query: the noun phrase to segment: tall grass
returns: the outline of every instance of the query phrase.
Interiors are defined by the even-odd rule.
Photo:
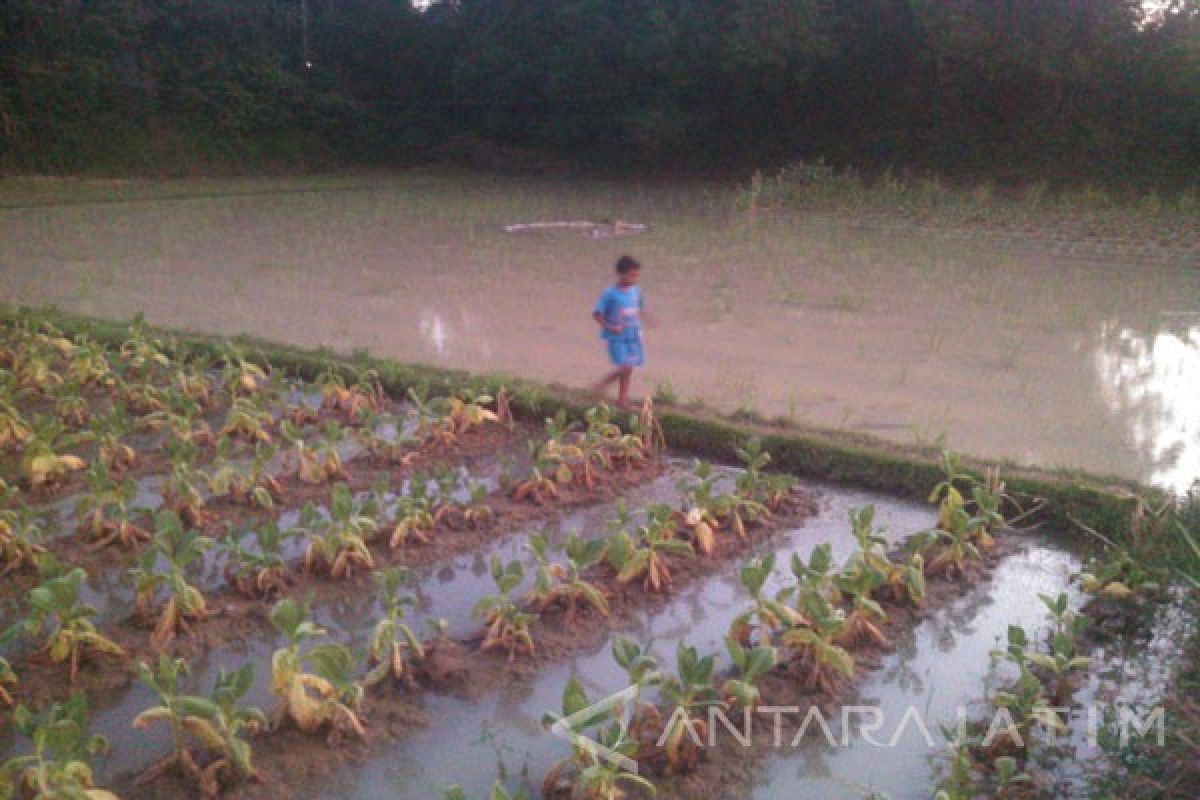
[[[1168,197],[1157,193],[1117,192],[1091,185],[1055,188],[1042,180],[1023,186],[998,186],[988,182],[956,186],[935,175],[901,176],[889,171],[871,180],[853,168],[837,170],[821,162],[797,162],[768,175],[759,170],[735,192],[734,208],[749,210],[779,207],[865,214],[894,214],[937,225],[987,224],[1026,232],[1030,226],[1085,236],[1145,236],[1149,234],[1172,239],[1200,224],[1200,186],[1193,186]]]

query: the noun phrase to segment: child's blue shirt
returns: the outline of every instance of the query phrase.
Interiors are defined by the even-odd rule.
[[[606,289],[596,304],[594,311],[601,314],[607,325],[623,325],[621,333],[614,333],[606,328],[601,329],[601,337],[607,339],[639,339],[641,326],[640,314],[643,304],[639,286],[635,285],[625,288],[615,285]]]

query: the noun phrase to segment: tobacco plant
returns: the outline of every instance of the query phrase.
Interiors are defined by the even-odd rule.
[[[283,591],[289,586],[289,574],[283,555],[284,540],[301,534],[293,531],[282,531],[274,521],[268,521],[237,534],[230,532],[220,545],[226,557],[224,574],[227,581],[245,595],[256,597],[268,597]],[[243,543],[252,538],[256,547],[252,549]]]
[[[388,545],[393,549],[397,549],[413,540],[425,544],[429,544],[436,525],[434,514],[434,499],[429,490],[429,479],[422,473],[416,473],[410,477],[408,492],[397,498],[394,525]]]
[[[87,704],[84,694],[76,693],[67,701],[52,704],[38,713],[21,704],[14,713],[14,726],[32,744],[32,752],[11,758],[0,766],[0,797],[39,800],[120,800],[113,792],[95,787],[90,760],[108,750],[108,742],[103,736],[86,734]]]
[[[668,768],[676,772],[686,771],[694,767],[700,755],[695,743],[688,735],[689,729],[697,734],[702,742],[708,739],[707,711],[711,707],[720,705],[720,698],[712,683],[716,657],[712,653],[700,658],[695,646],[685,646],[681,640],[677,648],[675,674],[666,676],[662,686],[663,695],[674,709],[660,740],[664,745]]]
[[[86,575],[82,568],[76,567],[68,572],[45,580],[27,594],[31,612],[23,624],[25,632],[33,636],[45,635],[41,651],[54,663],[69,662],[68,678],[71,683],[75,682],[82,659],[93,654],[103,653],[118,656],[125,656],[122,648],[98,632],[92,620],[97,609],[81,601],[82,590]]]
[[[507,651],[509,663],[513,661],[518,651],[530,656],[536,651],[530,627],[538,618],[538,614],[524,611],[511,599],[511,592],[521,584],[524,578],[524,570],[521,562],[516,560],[504,564],[497,555],[493,555],[490,565],[491,574],[499,593],[481,598],[474,606],[472,615],[483,620],[485,627],[485,633],[481,648],[484,652],[499,649]]]
[[[656,593],[668,592],[671,587],[670,557],[690,557],[694,555],[694,550],[689,542],[674,538],[675,522],[672,510],[666,505],[658,504],[647,507],[647,521],[637,529],[636,539],[631,538],[626,532],[609,538],[606,561],[617,571],[617,582],[627,584],[640,577],[644,577],[643,586],[645,591]]]
[[[87,469],[85,476],[90,490],[81,497],[76,507],[76,513],[79,518],[78,530],[87,537],[92,547],[99,549],[114,544],[129,549],[151,539],[151,533],[135,523],[133,517],[146,510],[133,505],[137,492],[137,484],[131,479],[127,478],[118,483],[113,482],[106,467],[100,462]]]
[[[415,605],[416,600],[411,594],[400,594],[400,588],[410,580],[410,573],[405,567],[396,567],[375,572],[373,577],[377,585],[384,614],[373,630],[370,641],[368,657],[372,665],[363,682],[369,686],[377,684],[390,677],[397,682],[411,684],[413,680],[410,660],[421,660],[426,656],[423,645],[408,625],[403,622],[405,606]]]
[[[21,476],[31,488],[36,489],[59,483],[71,473],[85,468],[87,464],[81,457],[68,453],[67,449],[89,438],[88,433],[70,432],[60,420],[50,417],[34,417],[30,436],[25,439],[19,468]]]
[[[33,509],[22,504],[12,508],[0,508],[0,577],[19,570],[36,569],[46,549],[43,544],[45,523],[41,515]]]
[[[526,598],[540,613],[544,613],[553,607],[560,604],[565,606],[565,622],[572,626],[577,620],[577,609],[580,605],[589,606],[606,618],[609,613],[609,606],[603,590],[581,576],[583,571],[604,558],[607,543],[603,540],[585,540],[573,534],[568,539],[565,550],[567,560],[565,564],[557,563],[551,564],[548,559],[548,540],[542,533],[531,537],[530,548],[538,564],[535,587]]]
[[[329,728],[328,741],[332,744],[345,735],[366,739],[367,730],[357,711],[363,693],[362,688],[353,678],[354,659],[344,646],[332,644],[318,645],[301,652],[300,643],[308,639],[322,635],[326,632],[307,619],[307,607],[286,599],[276,604],[270,613],[270,619],[275,629],[287,639],[286,645],[276,650],[272,658],[272,691],[282,700],[273,715],[276,726],[289,719],[304,733],[315,733],[325,727]],[[304,671],[309,664],[314,672]]]
[[[309,542],[304,555],[304,569],[311,572],[324,572],[334,578],[347,577],[356,567],[368,571],[374,569],[375,563],[366,542],[377,533],[377,522],[365,513],[363,505],[356,501],[345,483],[340,483],[333,486],[328,518],[318,514],[311,502],[302,510],[300,528],[307,534]]]
[[[158,614],[151,641],[161,646],[173,639],[180,632],[188,632],[190,623],[202,621],[208,616],[207,604],[202,593],[188,582],[186,575],[188,568],[202,557],[213,545],[213,540],[184,525],[179,516],[169,509],[155,515],[155,533],[152,546],[141,557],[138,567],[132,570],[136,589],[136,613],[145,619],[155,615],[159,602],[160,591],[165,590],[166,600]]]
[[[727,636],[724,641],[738,675],[725,680],[720,690],[720,696],[728,706],[749,709],[753,709],[760,704],[761,698],[757,683],[765,675],[776,665],[778,657],[776,648],[769,645],[759,645],[752,647],[745,647],[731,636]]]
[[[548,728],[556,725],[566,728],[572,735],[572,754],[552,766],[543,780],[542,793],[548,798],[565,795],[582,800],[619,800],[625,796],[621,784],[630,784],[653,794],[655,786],[646,779],[597,756],[597,745],[609,752],[632,758],[636,755],[637,744],[614,718],[611,709],[588,714],[584,713],[592,705],[580,683],[572,677],[564,688],[561,714],[547,713],[541,723]]]
[[[185,695],[180,692],[180,679],[188,673],[186,661],[161,655],[154,669],[143,662],[138,666],[139,678],[159,697],[159,704],[140,713],[132,722],[134,728],[143,729],[156,722],[168,724],[175,752],[148,768],[140,780],[147,782],[171,769],[177,769],[198,788],[205,797],[214,798],[220,794],[224,777],[225,786],[237,779],[256,777],[250,745],[242,736],[243,732],[252,734],[266,728],[267,719],[259,709],[240,706],[239,701],[253,683],[253,667],[250,663],[231,673],[220,669],[211,697]],[[206,766],[201,766],[192,754],[192,745],[205,750],[209,760]]]
[[[781,643],[788,653],[794,669],[799,672],[806,687],[811,690],[820,690],[833,694],[838,677],[851,677],[854,672],[854,658],[838,642],[846,628],[845,614],[839,609],[834,609],[823,596],[816,593],[804,594],[804,607],[801,613],[805,616],[808,625],[791,627],[782,634]]]

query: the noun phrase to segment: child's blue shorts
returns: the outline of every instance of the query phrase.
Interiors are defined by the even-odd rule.
[[[641,367],[644,362],[644,352],[641,338],[614,338],[608,340],[608,349],[611,362],[614,366],[623,367]]]

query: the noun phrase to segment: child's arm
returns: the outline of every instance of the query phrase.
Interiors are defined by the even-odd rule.
[[[603,328],[615,334],[621,333],[624,327],[620,325],[610,325],[606,322],[605,317],[600,311],[593,311],[593,319]]]

